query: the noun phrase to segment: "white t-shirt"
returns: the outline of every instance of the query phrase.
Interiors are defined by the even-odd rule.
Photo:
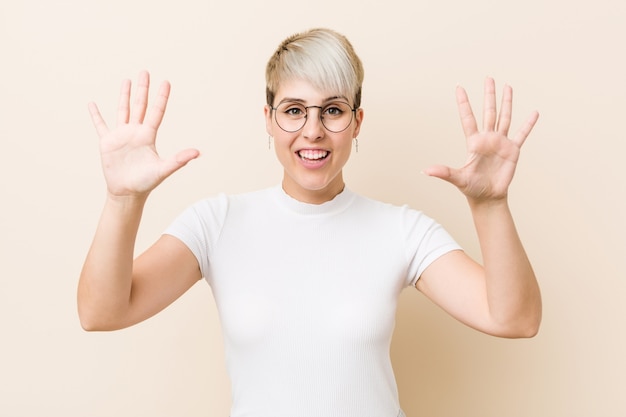
[[[399,207],[362,197],[346,189],[331,201],[320,205],[306,204],[293,199],[278,186],[264,190],[231,196],[222,195],[198,202],[182,213],[165,232],[182,240],[196,256],[202,273],[212,288],[224,333],[226,359],[232,386],[232,417],[394,417],[401,415],[396,384],[389,355],[398,295],[403,288],[414,284],[430,263],[445,253],[461,248],[442,227],[422,213],[407,207]]]

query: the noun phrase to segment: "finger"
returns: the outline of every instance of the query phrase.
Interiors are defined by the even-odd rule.
[[[131,86],[131,81],[127,79],[122,82],[120,93],[117,115],[117,121],[118,125],[124,124],[128,123],[129,119],[130,110],[129,106]]]
[[[422,173],[429,176],[441,179],[450,183],[460,188],[458,170],[449,167],[444,165],[433,165],[423,170]]]
[[[476,133],[478,130],[475,118],[466,92],[463,88],[459,86],[456,90],[456,97],[458,110],[461,121],[462,126],[465,136],[468,137]]]
[[[485,80],[484,93],[483,118],[483,129],[487,131],[494,131],[497,115],[496,103],[495,84],[494,80],[489,77]]]
[[[167,105],[169,97],[171,87],[169,82],[165,81],[161,84],[154,103],[146,120],[146,124],[150,126],[155,129],[158,129],[163,119]]]
[[[139,73],[138,81],[137,90],[135,94],[135,99],[133,105],[131,116],[131,121],[138,123],[142,123],[144,119],[146,112],[148,100],[149,85],[150,83],[149,73],[147,71],[143,71]]]
[[[539,117],[539,113],[535,110],[529,117],[524,125],[517,134],[512,140],[520,147],[522,146],[525,141],[535,125]]]
[[[504,86],[502,101],[500,111],[496,128],[498,132],[505,136],[508,136],[512,115],[512,88],[507,85]]]
[[[192,160],[197,158],[200,154],[199,150],[191,148],[193,149],[188,149],[178,152],[175,156],[168,159],[164,161],[162,175],[164,179],[169,176],[176,171],[184,166]]]
[[[200,154],[199,150],[198,150],[194,148],[190,148],[179,152],[176,154],[175,159],[178,164],[182,166],[187,164],[190,161],[197,158]]]
[[[100,138],[108,133],[108,128],[104,120],[101,115],[97,106],[95,103],[92,102],[88,104],[88,109],[90,113],[91,119],[97,133]]]
[[[463,178],[461,175],[460,170],[452,168],[447,166],[441,165],[435,165],[428,168],[422,172],[427,175],[433,177],[438,178],[447,182],[451,184],[460,189],[463,189],[465,185]]]

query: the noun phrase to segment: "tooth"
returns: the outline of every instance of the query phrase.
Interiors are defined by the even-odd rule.
[[[311,160],[315,160],[324,158],[327,154],[327,151],[311,150],[309,151],[301,151],[300,154],[301,157],[307,159]]]

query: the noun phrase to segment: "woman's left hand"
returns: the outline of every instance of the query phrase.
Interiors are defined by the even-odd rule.
[[[477,203],[505,199],[515,171],[521,147],[533,128],[539,116],[537,112],[533,112],[524,125],[515,136],[509,139],[509,130],[511,122],[512,108],[512,89],[508,85],[504,87],[502,102],[499,115],[496,106],[495,81],[491,78],[487,78],[485,82],[483,129],[479,130],[465,90],[461,87],[457,87],[456,94],[457,103],[463,129],[467,141],[468,157],[463,167],[457,169],[441,165],[432,166],[424,170],[425,174],[445,180],[456,186],[469,200]]]

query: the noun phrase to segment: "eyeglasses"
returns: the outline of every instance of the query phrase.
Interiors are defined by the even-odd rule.
[[[296,102],[286,102],[279,104],[277,108],[271,107],[274,112],[276,122],[281,129],[287,132],[292,133],[296,132],[303,128],[306,123],[309,109],[314,108],[319,109],[319,117],[321,122],[326,129],[331,132],[338,133],[347,129],[350,125],[354,116],[356,109],[351,107],[347,102],[339,101],[335,101],[323,106],[305,106]]]

